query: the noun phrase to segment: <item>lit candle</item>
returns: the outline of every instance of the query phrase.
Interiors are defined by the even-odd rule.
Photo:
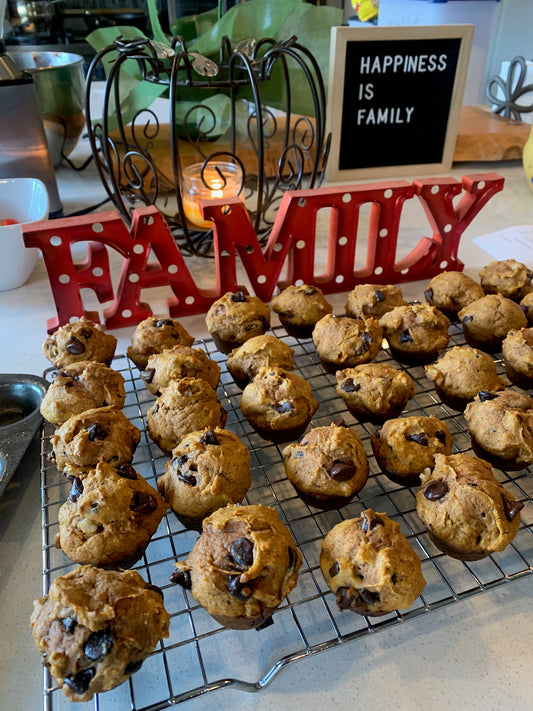
[[[238,164],[223,162],[213,162],[206,164],[202,172],[203,163],[199,163],[186,167],[183,171],[183,183],[182,198],[184,213],[190,223],[199,230],[210,230],[213,225],[212,221],[203,219],[198,202],[202,199],[212,199],[234,197],[238,195],[242,186],[242,170]]]

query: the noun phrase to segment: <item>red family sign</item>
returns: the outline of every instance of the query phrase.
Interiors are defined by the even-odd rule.
[[[109,329],[135,325],[152,314],[150,306],[141,301],[141,291],[167,285],[174,296],[167,300],[168,315],[175,317],[206,312],[211,304],[226,292],[238,291],[236,257],[237,253],[255,294],[265,302],[270,301],[276,287],[296,283],[318,285],[326,294],[351,290],[356,284],[368,282],[383,284],[428,279],[444,270],[462,271],[464,265],[457,257],[460,238],[468,225],[493,195],[503,189],[504,178],[496,173],[463,176],[461,183],[452,177],[409,181],[398,181],[285,192],[267,244],[262,251],[243,202],[237,198],[202,201],[203,216],[214,222],[213,237],[216,275],[214,289],[199,289],[194,282],[183,257],[161,213],[153,206],[135,209],[130,231],[116,211],[24,225],[23,232],[25,245],[42,250],[58,315],[47,323],[49,333],[73,319],[84,315],[95,322],[99,321],[98,313],[85,311],[79,290],[92,289],[100,303],[112,302],[104,311],[105,327]],[[403,203],[416,195],[422,203],[432,232],[431,237],[423,237],[409,255],[395,262],[399,227]],[[318,210],[331,208],[326,272],[315,276],[316,219]],[[361,270],[354,270],[359,214],[363,204],[370,204],[366,265]],[[113,292],[107,247],[118,251],[124,258],[117,290]],[[88,241],[86,260],[80,264],[73,263],[71,244]],[[279,282],[282,268],[287,259],[287,277]]]

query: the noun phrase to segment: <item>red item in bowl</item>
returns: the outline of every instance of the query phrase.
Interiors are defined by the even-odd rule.
[[[10,225],[19,224],[19,221],[15,219],[9,218],[5,218],[0,220],[0,226],[5,226]]]

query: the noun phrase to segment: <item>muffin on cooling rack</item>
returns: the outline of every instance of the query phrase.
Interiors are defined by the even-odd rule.
[[[355,318],[375,318],[379,319],[383,314],[391,310],[395,307],[406,303],[404,299],[400,288],[394,285],[360,284],[355,286],[353,290],[349,292],[345,306],[345,311],[346,315]]]
[[[462,272],[451,271],[453,272],[442,272],[431,279],[424,292],[425,299],[430,305],[434,306],[447,316],[450,321],[458,321],[458,312],[473,301],[486,295],[482,286],[472,278]]]
[[[155,395],[159,395],[171,380],[178,380],[186,377],[199,378],[207,381],[213,389],[217,388],[220,378],[220,367],[215,361],[208,357],[204,349],[181,345],[177,345],[164,350],[160,353],[149,356],[146,367],[140,373],[140,377],[144,382],[148,390]]]
[[[257,297],[245,294],[242,290],[234,293],[228,292],[212,304],[206,315],[206,327],[218,349],[223,353],[227,354],[233,349],[238,347],[252,337],[263,334],[270,328],[270,308]]]
[[[381,317],[379,323],[387,340],[392,355],[402,363],[413,364],[424,364],[432,361],[445,349],[449,342],[448,329],[451,323],[446,316],[433,306],[427,304],[411,304],[396,307]]]
[[[533,397],[510,389],[496,394],[480,392],[467,407],[464,414],[471,438],[473,448],[477,455],[500,468],[516,470],[533,463]]]
[[[350,412],[360,420],[381,423],[387,419],[399,416],[408,402],[415,394],[415,387],[412,378],[404,371],[385,363],[367,363],[355,367],[337,371],[336,376],[337,383],[336,391],[344,400]]]
[[[426,526],[435,545],[446,554],[461,560],[477,560],[504,549],[517,533],[520,523],[520,510],[524,507],[494,476],[489,463],[472,455],[458,454],[449,456],[436,454],[434,468],[425,470],[421,477],[421,485],[416,495],[416,508],[418,516]]]
[[[46,358],[54,365],[59,368],[80,361],[95,361],[110,365],[115,353],[117,339],[111,334],[106,333],[99,324],[95,324],[83,316],[77,321],[63,325],[53,334],[47,337],[43,345],[43,352]]]
[[[217,427],[212,429],[206,429],[186,435],[174,450],[163,475],[158,478],[157,485],[159,490],[180,521],[188,528],[201,530],[203,520],[216,510],[230,504],[241,503],[251,484],[250,455],[248,449],[235,434],[222,428]]]
[[[519,301],[527,294],[533,292],[533,284],[532,286],[533,272],[526,265],[514,259],[513,258],[498,261],[494,261],[483,268],[479,272],[481,284],[486,294],[499,294],[515,301]]]
[[[304,378],[292,372],[275,367],[262,367],[249,384],[244,388],[240,403],[240,409],[250,424],[261,437],[272,442],[281,443],[296,439],[305,431],[318,406],[310,385]]]
[[[288,371],[295,369],[293,356],[294,350],[286,343],[272,334],[264,334],[251,338],[239,347],[231,351],[226,360],[226,367],[236,383],[243,389],[253,378],[262,367],[278,367]]]
[[[120,373],[97,361],[81,361],[67,366],[57,371],[41,403],[40,412],[45,419],[54,425],[58,426],[64,423],[71,417],[90,409],[108,406],[123,407],[125,400],[124,378]]]
[[[378,464],[383,472],[393,481],[402,485],[415,486],[419,484],[420,473],[427,467],[432,467],[435,453],[451,454],[452,446],[452,438],[445,422],[433,416],[425,416],[421,415],[395,418],[387,421],[371,435],[371,445]]]
[[[83,478],[73,478],[71,490],[66,502],[60,507],[58,516],[59,528],[54,544],[72,560],[81,564],[89,564],[106,568],[127,568],[134,564],[143,554],[151,538],[156,531],[167,507],[163,497],[128,463],[115,467],[102,461],[93,469],[86,472]]]
[[[274,611],[296,585],[301,561],[301,555],[288,528],[282,523],[275,509],[261,505],[238,506],[229,505],[216,511],[203,522],[203,530],[185,561],[176,562],[171,581],[189,589],[194,599],[221,625],[235,629],[251,629],[267,625]]]
[[[111,571],[89,566],[82,566],[54,580],[47,595],[35,601],[31,618],[32,634],[43,661],[69,701],[78,702],[90,701],[95,694],[113,689],[125,681],[142,666],[143,662],[161,639],[169,636],[169,616],[164,606],[162,591],[155,586],[147,584],[136,571]]]
[[[160,353],[165,349],[178,345],[192,346],[194,339],[179,321],[166,317],[152,316],[145,319],[138,324],[133,334],[131,343],[127,350],[127,357],[140,369],[145,369],[149,356]]]
[[[533,326],[533,292],[528,293],[520,302],[520,306],[526,316],[527,321],[529,326]]]
[[[60,426],[51,437],[52,452],[51,457],[58,469],[68,476],[78,475],[85,470],[93,468],[101,461],[117,466],[132,461],[135,450],[140,440],[140,430],[128,420],[120,409],[114,405],[100,408],[94,408],[73,416]]]
[[[332,313],[332,306],[326,299],[321,289],[312,285],[303,284],[298,286],[292,285],[287,287],[278,295],[271,300],[271,308],[277,314],[281,323],[289,335],[298,338],[310,338],[315,325],[323,316]]]
[[[463,410],[470,401],[481,391],[495,393],[504,389],[507,384],[498,374],[495,362],[489,354],[470,346],[455,346],[444,354],[434,363],[425,366],[426,376],[435,384],[437,393],[443,402],[458,410]]]
[[[505,371],[508,378],[514,383],[525,389],[533,388],[533,327],[516,330],[511,330],[502,342],[502,351],[504,362]]]
[[[518,304],[510,299],[499,294],[489,294],[473,302],[461,310],[458,315],[463,327],[463,331],[466,342],[473,347],[491,352],[500,350],[504,337],[512,330],[527,327],[527,318]]]
[[[283,449],[284,466],[288,478],[303,501],[312,506],[323,509],[338,508],[350,502],[353,498],[366,484],[369,473],[368,461],[360,437],[354,430],[340,424],[333,423],[328,426],[314,428],[305,435],[299,443],[290,444]]]
[[[178,380],[171,380],[147,412],[146,420],[149,436],[163,451],[169,454],[179,444],[183,437],[190,433],[207,428],[223,427],[226,420],[227,414],[218,400],[215,390],[204,380],[189,377]]]
[[[381,349],[382,335],[377,319],[365,319],[327,315],[316,323],[312,336],[315,347],[322,366],[329,372],[334,373],[340,369],[356,366],[373,360]]]
[[[425,583],[419,558],[400,529],[399,524],[382,513],[377,513],[367,508],[358,518],[346,519],[332,528],[321,542],[320,567],[326,583],[335,596],[339,610],[350,610],[361,615],[380,616],[394,611],[411,607],[416,599],[424,591]]]

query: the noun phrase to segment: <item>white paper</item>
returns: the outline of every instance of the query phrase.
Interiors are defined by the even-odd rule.
[[[472,242],[489,254],[496,260],[502,260],[512,258],[530,267],[533,267],[533,225],[518,225],[474,238]]]

